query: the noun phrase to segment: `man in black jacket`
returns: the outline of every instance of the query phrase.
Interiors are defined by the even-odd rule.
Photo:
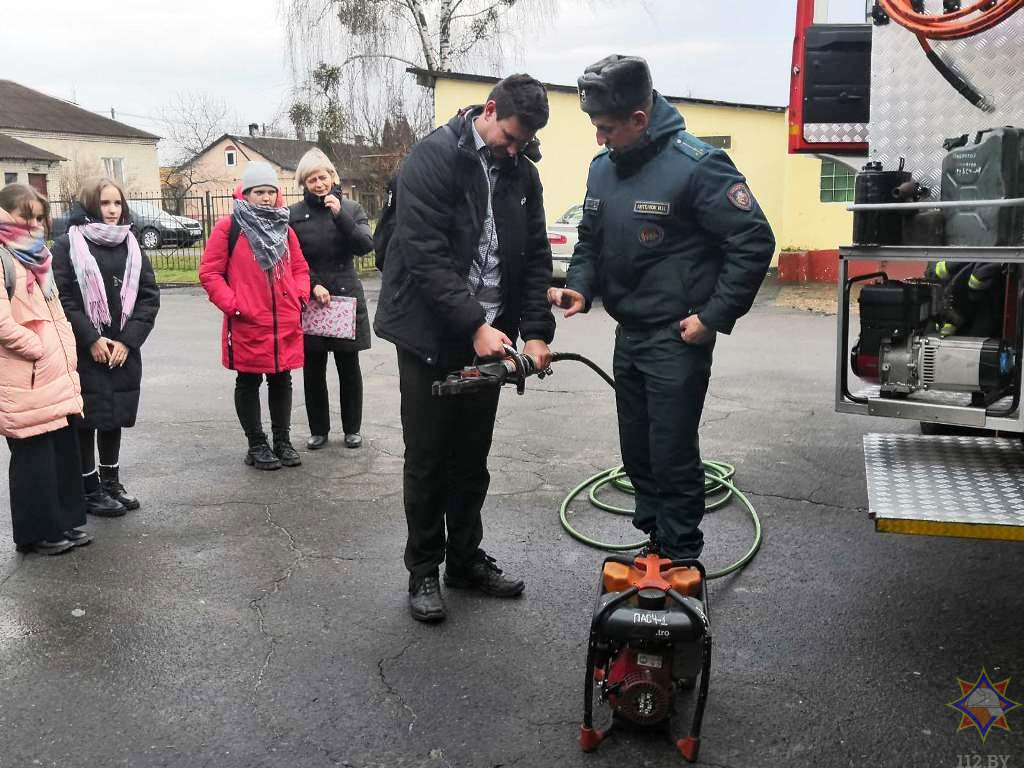
[[[498,391],[442,399],[431,396],[431,384],[479,357],[500,357],[520,334],[525,341],[525,352],[547,367],[555,323],[545,296],[552,272],[539,172],[524,152],[548,119],[547,95],[541,83],[526,75],[513,75],[496,84],[485,104],[464,110],[416,145],[404,162],[396,186],[395,228],[388,244],[375,326],[376,334],[398,346],[402,422],[405,444],[404,501],[408,530],[404,561],[409,571],[410,611],[417,621],[440,621],[446,617],[438,579],[438,566],[446,560],[445,585],[454,588],[470,588],[498,597],[513,597],[523,593],[524,581],[507,576],[480,547],[483,534],[481,511],[489,483],[487,465],[498,400]]]

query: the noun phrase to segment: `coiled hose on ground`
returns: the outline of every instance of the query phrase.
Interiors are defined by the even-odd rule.
[[[591,476],[572,489],[562,502],[559,509],[559,518],[562,526],[572,538],[590,547],[612,552],[620,552],[640,549],[648,543],[647,539],[637,542],[622,544],[607,543],[587,536],[576,529],[569,521],[570,505],[582,493],[586,490],[590,502],[594,507],[613,514],[633,515],[632,509],[612,505],[598,498],[598,492],[607,485],[627,494],[633,494],[633,487],[620,464]],[[720,578],[743,569],[754,557],[762,544],[762,530],[760,520],[752,503],[734,483],[735,467],[722,461],[704,460],[706,511],[716,510],[726,505],[735,497],[750,513],[754,529],[754,539],[745,555],[739,560],[725,568],[707,574],[708,579]],[[553,353],[552,361],[575,361],[584,364],[600,376],[610,386],[614,388],[614,379],[595,363],[581,355],[573,353]]]

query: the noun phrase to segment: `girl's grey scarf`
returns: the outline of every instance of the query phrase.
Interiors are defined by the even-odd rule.
[[[238,199],[235,203],[233,214],[238,222],[261,269],[268,273],[273,273],[288,253],[289,209],[285,207],[276,208],[256,206],[243,199]]]

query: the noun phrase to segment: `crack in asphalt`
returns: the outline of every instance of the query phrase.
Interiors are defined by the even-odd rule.
[[[380,680],[389,695],[393,696],[409,714],[411,717],[408,727],[408,733],[412,734],[415,724],[419,717],[394,686],[389,683],[384,667],[385,662],[394,662],[399,659],[416,643],[413,641],[405,645],[399,653],[391,657],[383,657],[378,660],[377,664]]]
[[[705,417],[701,424],[701,428],[724,422],[736,413],[735,411],[728,411],[715,418],[708,416]]]
[[[831,504],[824,502],[815,501],[811,498],[787,496],[779,494],[767,493],[744,489],[744,494],[750,497],[772,498],[777,499],[809,504],[810,505],[829,509],[833,509],[847,511],[867,511],[862,507],[856,507]]]
[[[298,545],[293,535],[283,526],[272,518],[271,505],[266,505],[264,511],[267,523],[286,536],[289,550],[295,554],[291,562],[280,575],[273,580],[271,589],[258,597],[251,600],[249,606],[256,614],[259,633],[264,637],[269,639],[270,647],[259,670],[256,675],[253,696],[257,694],[262,685],[279,642],[278,638],[267,632],[263,607],[267,600],[281,591],[284,585],[291,577],[296,567],[307,555]]]
[[[528,720],[529,723],[536,728],[555,727],[572,726],[579,726],[581,722],[579,718],[574,719],[540,721]]]

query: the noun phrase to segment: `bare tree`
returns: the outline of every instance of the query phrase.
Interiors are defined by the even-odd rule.
[[[210,182],[221,183],[225,180],[210,171],[204,171],[201,165],[192,161],[222,135],[228,131],[228,127],[232,122],[229,108],[225,102],[205,94],[177,94],[169,105],[160,112],[165,125],[166,139],[172,146],[172,163],[173,169],[171,185],[178,197],[185,197],[194,186]]]
[[[292,74],[296,87],[294,103],[307,103],[314,90],[312,73],[326,62],[337,67],[348,132],[378,143],[386,119],[407,121],[419,134],[428,129],[433,118],[429,92],[417,88],[405,72],[406,67],[418,67],[434,73],[472,65],[496,72],[504,60],[502,43],[521,23],[527,11],[550,18],[558,12],[555,0],[280,0],[287,24]]]

